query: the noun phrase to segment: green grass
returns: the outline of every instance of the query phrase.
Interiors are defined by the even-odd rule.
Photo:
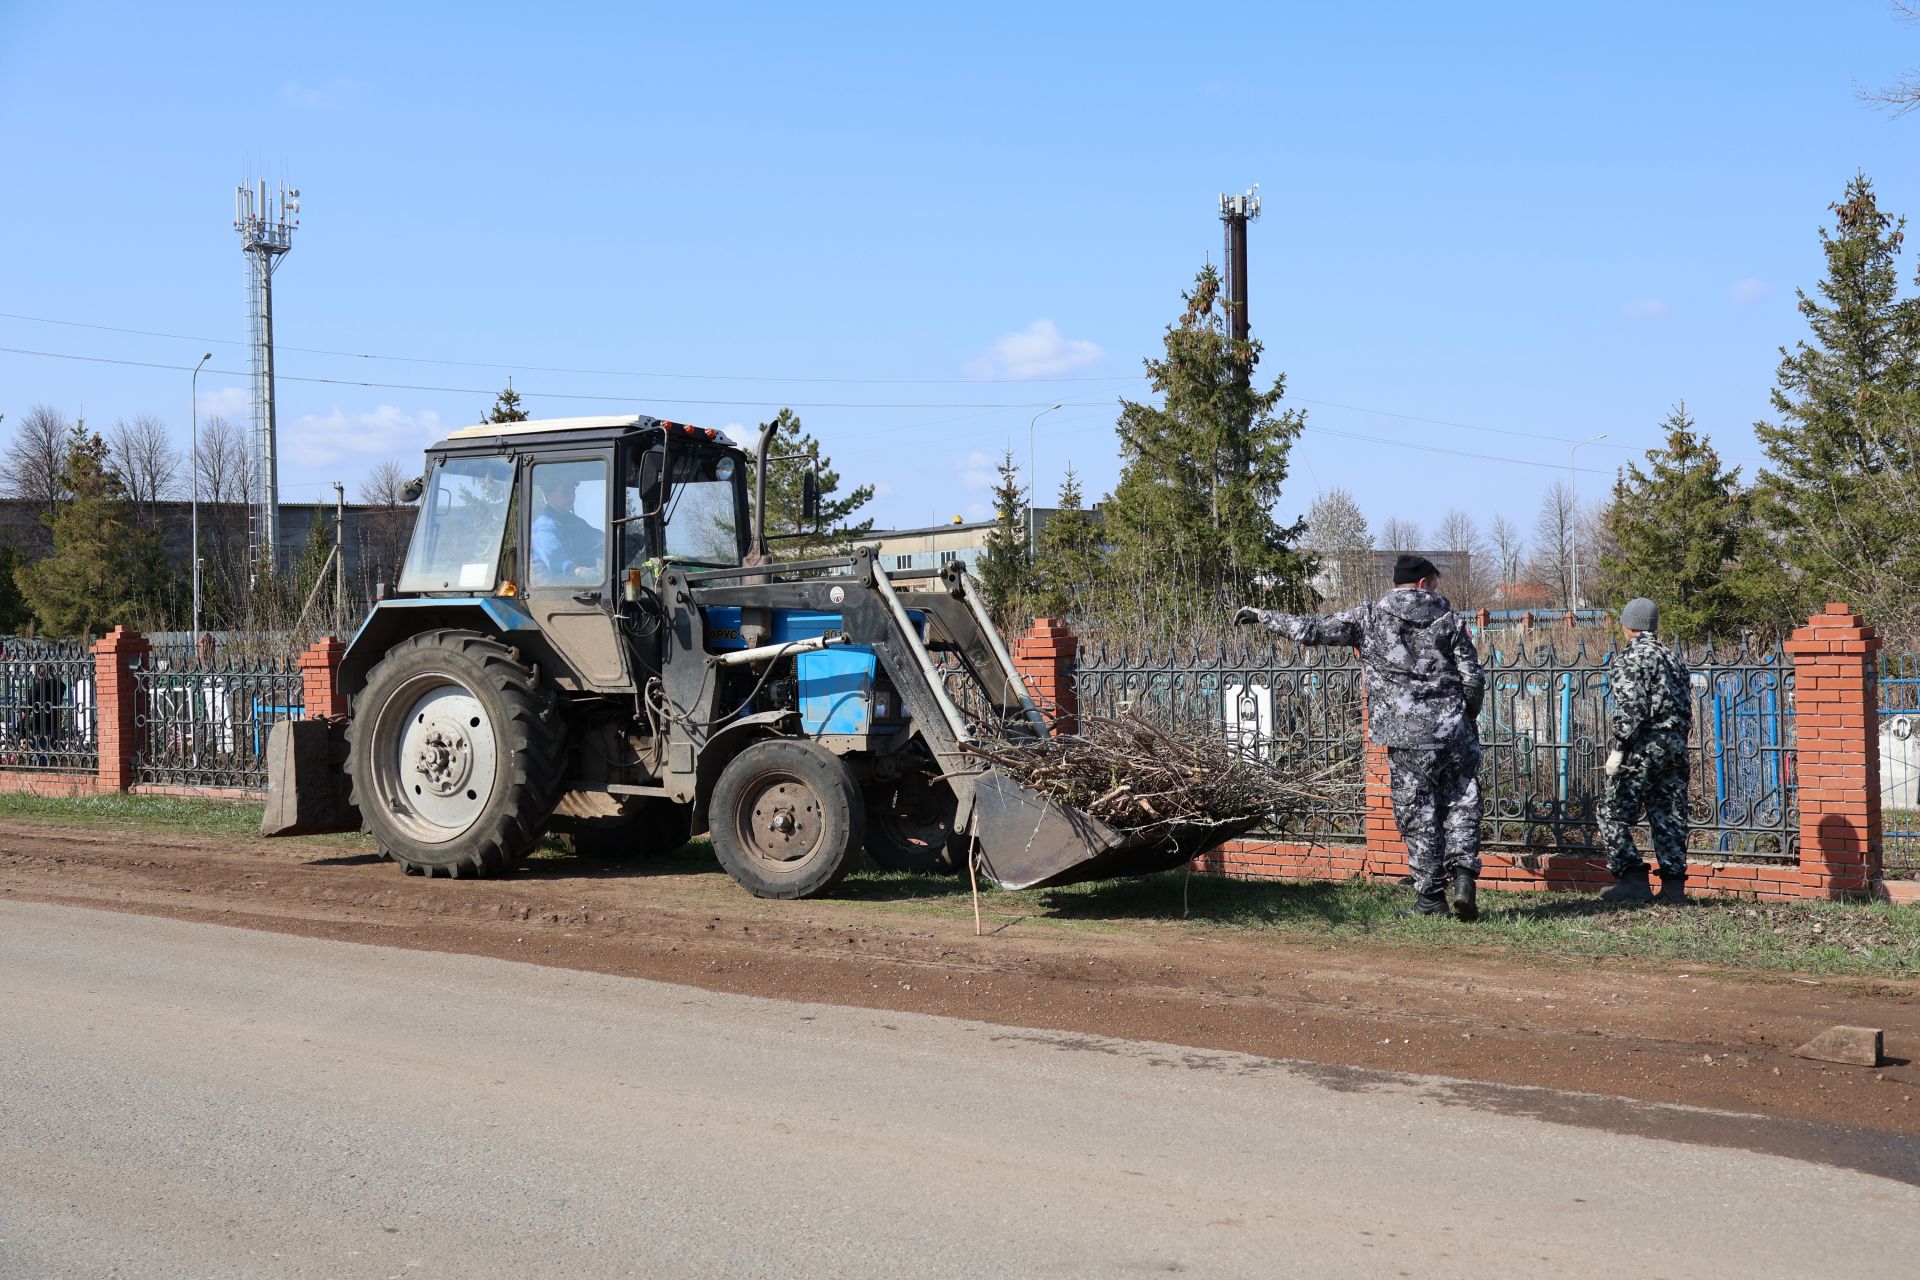
[[[1481,892],[1482,917],[1475,925],[1397,916],[1413,900],[1409,889],[1361,881],[1288,883],[1243,881],[1171,872],[1150,877],[1008,893],[983,886],[982,903],[988,929],[1019,924],[1096,931],[1200,931],[1341,945],[1485,948],[1561,960],[1619,957],[1820,975],[1920,977],[1920,909],[1885,903],[1771,902],[1707,899],[1679,907],[1612,907],[1589,895]],[[0,794],[0,819],[252,836],[258,833],[261,805],[139,796],[66,799]],[[971,919],[967,878],[882,872],[867,862],[844,882],[838,900],[871,908],[877,917],[926,914]],[[632,875],[638,867],[629,859],[580,857],[550,838],[535,851],[528,871],[544,879]],[[648,876],[723,876],[705,840],[643,864]],[[364,846],[361,836],[309,838],[332,844]]]

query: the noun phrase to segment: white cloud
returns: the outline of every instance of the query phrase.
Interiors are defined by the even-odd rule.
[[[282,86],[282,97],[301,110],[329,112],[341,110],[352,95],[361,87],[358,82],[344,76],[335,78],[325,86],[310,86],[291,80]]]
[[[282,429],[282,446],[291,458],[306,466],[320,466],[353,457],[413,456],[446,433],[438,413],[427,409],[415,415],[391,405],[381,405],[370,411],[348,411],[336,406],[326,415],[304,415]]]
[[[234,421],[244,421],[248,419],[250,406],[250,390],[243,386],[230,386],[199,391],[197,399],[198,411],[202,420],[215,416],[222,416]]]
[[[1772,293],[1772,288],[1765,282],[1753,276],[1737,280],[1732,286],[1730,292],[1731,301],[1738,306],[1747,306],[1762,300]]]
[[[875,499],[891,497],[896,491],[893,485],[884,481],[872,481]]]
[[[1064,338],[1051,320],[1039,319],[1023,330],[1006,334],[994,340],[986,354],[966,366],[967,373],[974,378],[1036,378],[1062,375],[1097,364],[1105,358],[1102,349],[1091,341]]]
[[[983,503],[970,503],[965,507],[964,512],[966,519],[970,522],[985,520],[991,518],[994,513],[992,507]]]
[[[969,490],[990,490],[997,481],[997,459],[985,452],[973,451],[959,466],[962,488]]]
[[[1657,321],[1666,318],[1670,313],[1670,307],[1662,300],[1655,298],[1643,298],[1628,303],[1621,310],[1622,317],[1628,321],[1641,322]]]

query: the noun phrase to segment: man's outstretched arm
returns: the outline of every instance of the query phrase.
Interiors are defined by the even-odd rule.
[[[1338,645],[1357,647],[1362,643],[1365,606],[1360,606],[1329,616],[1295,615],[1245,606],[1235,613],[1233,620],[1236,625],[1259,625],[1303,644],[1314,645]]]

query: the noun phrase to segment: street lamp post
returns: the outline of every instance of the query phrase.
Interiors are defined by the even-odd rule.
[[[1577,471],[1575,462],[1579,448],[1606,439],[1608,433],[1602,433],[1573,444],[1570,450],[1569,474],[1573,507],[1573,516],[1577,519],[1579,513]],[[1569,608],[1575,611],[1579,610],[1578,555],[1578,535],[1575,531],[1570,538],[1571,560],[1571,575]]]
[[[198,659],[202,629],[202,587],[200,546],[198,532],[198,484],[200,476],[197,429],[197,377],[200,370],[211,357],[210,351],[201,357],[190,378],[191,468],[190,486],[191,504],[191,558],[193,652]]]
[[[1027,505],[1028,549],[1030,560],[1035,551],[1036,527],[1034,511],[1037,480],[1035,473],[1035,429],[1039,417],[1063,407],[1057,403],[1034,415],[1030,421],[1029,432],[1029,500]]]

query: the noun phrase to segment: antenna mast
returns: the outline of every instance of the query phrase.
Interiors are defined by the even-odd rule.
[[[281,534],[278,479],[272,304],[272,278],[282,256],[290,251],[293,231],[298,227],[299,190],[282,184],[271,192],[263,180],[256,189],[245,184],[236,188],[235,229],[240,233],[246,262],[252,374],[252,419],[249,494],[251,506],[249,529],[249,560],[256,570],[278,571]]]

